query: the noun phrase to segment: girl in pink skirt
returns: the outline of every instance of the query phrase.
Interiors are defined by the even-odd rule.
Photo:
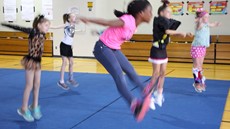
[[[208,12],[202,9],[198,9],[196,13],[196,27],[194,41],[193,39],[191,50],[191,55],[193,62],[193,71],[194,81],[193,85],[196,91],[200,93],[203,91],[205,91],[205,78],[202,73],[203,62],[206,54],[206,48],[210,46],[210,27],[216,27],[220,25],[220,23],[219,22],[209,23],[209,16]]]

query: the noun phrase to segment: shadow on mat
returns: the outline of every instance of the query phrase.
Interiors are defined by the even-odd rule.
[[[1,120],[1,122],[7,122],[10,126],[11,123],[15,123],[19,126],[16,128],[22,129],[37,129],[38,127],[37,126],[37,122],[36,121],[34,122],[26,122],[26,121],[22,119],[23,120],[16,120],[8,119],[4,119],[6,120]],[[9,127],[4,129],[11,129],[15,128],[16,127],[10,127],[12,128]],[[1,126],[3,125],[0,125],[0,128],[3,128]],[[4,128],[4,124],[3,127]]]
[[[74,91],[70,89],[70,90],[62,93],[58,95],[46,97],[42,97],[39,99],[44,99],[57,98],[65,96],[76,96],[81,95],[78,91]]]
[[[179,90],[181,89],[166,88],[163,89],[166,91],[166,94],[169,93],[182,95],[191,96],[196,96],[206,98],[213,98],[211,97],[220,98],[226,98],[226,95],[225,94],[211,93],[210,92],[207,88],[207,91],[206,92],[200,93],[195,92],[193,88],[191,91],[186,91],[183,89]]]
[[[18,121],[13,121],[18,124],[20,129],[37,129],[38,127],[37,126],[37,122],[33,122],[29,123],[29,122],[22,121],[16,120]]]
[[[190,121],[183,119],[181,119],[177,117],[166,114],[160,114],[165,117],[166,117],[165,119],[154,117],[152,117],[153,119],[158,120],[171,125],[177,127],[185,129],[216,129],[218,125],[213,124],[201,123],[201,121],[193,122],[195,121]]]

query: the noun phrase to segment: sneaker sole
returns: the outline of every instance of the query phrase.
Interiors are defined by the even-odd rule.
[[[204,91],[205,93],[206,89],[206,85],[204,84],[202,84],[202,91]]]
[[[156,108],[155,103],[155,99],[152,97],[150,101],[150,109],[155,110]]]
[[[57,84],[58,86],[64,90],[66,90],[66,91],[70,89],[69,87],[67,88],[62,87],[58,82]]]
[[[162,102],[155,101],[155,102],[159,107],[163,107],[162,106],[164,102],[164,98],[162,98]]]
[[[202,93],[202,90],[197,89],[194,83],[193,86],[196,92],[198,93]]]
[[[202,91],[205,92],[206,90],[206,88],[203,88]]]
[[[19,115],[24,118],[25,121],[30,122],[34,122],[34,120],[30,120],[26,119],[20,111],[20,109],[17,109],[17,111],[18,115]]]
[[[35,120],[39,121],[42,117],[41,115],[39,118],[37,118],[33,116]]]
[[[75,84],[77,85],[73,85],[68,81],[67,80],[67,84],[72,85],[74,87],[78,87],[79,85],[79,83]]]
[[[136,117],[137,122],[139,122],[143,120],[148,110],[149,110],[151,98],[151,97],[150,93],[144,100],[141,111],[140,112]]]
[[[156,110],[155,103],[154,102],[150,102],[150,109],[155,110]]]
[[[39,118],[35,117],[34,116],[36,115],[33,115],[33,113],[32,114],[33,118],[34,117],[35,120],[40,120],[42,118],[42,114]],[[32,106],[31,108],[31,106],[30,104],[29,109],[30,111],[33,112]]]

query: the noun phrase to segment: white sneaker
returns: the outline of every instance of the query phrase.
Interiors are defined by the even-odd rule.
[[[204,84],[205,84],[206,77],[204,75],[201,80],[203,85]]]
[[[158,106],[162,107],[163,101],[164,103],[164,98],[163,94],[158,94],[156,90],[154,93],[155,101],[155,102]]]
[[[155,105],[155,101],[154,97],[152,97],[150,103],[150,107],[153,111],[154,110],[156,109]]]

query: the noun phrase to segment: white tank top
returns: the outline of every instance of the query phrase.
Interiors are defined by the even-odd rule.
[[[75,32],[75,25],[69,25],[71,24],[67,22],[65,27],[64,30],[64,37],[62,41],[64,43],[68,45],[72,45],[73,44],[73,40]]]

